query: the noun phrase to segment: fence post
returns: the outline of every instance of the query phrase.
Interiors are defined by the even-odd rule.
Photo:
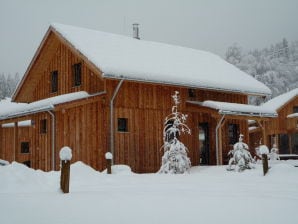
[[[69,193],[70,174],[70,161],[72,157],[72,152],[70,148],[66,146],[60,150],[59,156],[60,154],[61,166],[61,170],[60,183],[60,187],[63,193]]]
[[[268,158],[267,154],[262,154],[262,158],[263,170],[264,176],[267,174],[268,170]]]
[[[105,155],[107,166],[107,174],[112,174],[112,168],[111,170],[113,156],[112,153],[108,152],[105,154]]]

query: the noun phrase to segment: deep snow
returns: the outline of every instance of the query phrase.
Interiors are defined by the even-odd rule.
[[[13,163],[7,166],[0,166],[0,217],[1,223],[30,223],[47,224],[70,223],[74,224],[99,223],[136,223],[140,224],[167,223],[239,223],[260,224],[268,223],[272,224],[279,223],[294,224],[298,223],[297,207],[298,203],[298,166],[298,161],[280,161],[270,165],[269,175],[263,176],[261,165],[256,165],[255,169],[245,171],[241,173],[226,170],[225,166],[192,167],[190,174],[180,175],[146,174],[133,174],[127,167],[119,166],[113,170],[117,174],[111,175],[100,173],[80,162],[74,163],[71,168],[70,194],[62,194],[59,190],[59,172],[45,172],[32,170],[21,164]]]

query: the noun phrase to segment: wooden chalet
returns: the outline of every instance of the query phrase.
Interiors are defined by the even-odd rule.
[[[106,169],[104,154],[109,151],[113,153],[113,164],[127,164],[136,172],[156,172],[160,168],[162,153],[163,125],[165,117],[171,112],[172,101],[170,95],[179,90],[182,103],[179,110],[189,115],[187,123],[192,131],[191,136],[181,136],[181,140],[189,149],[189,156],[193,165],[223,164],[227,160],[226,155],[234,143],[238,141],[239,133],[243,133],[248,142],[249,135],[247,119],[253,118],[261,121],[276,116],[274,111],[247,105],[249,94],[263,97],[271,93],[267,87],[219,57],[208,52],[153,42],[92,30],[59,24],[53,24],[49,28],[12,98],[12,106],[0,107],[0,159],[22,162],[36,169],[49,170],[59,170],[58,152],[65,145],[73,149],[73,161],[82,161],[98,170]],[[21,121],[28,124],[21,126]]]
[[[286,93],[280,95],[270,100],[262,105],[262,107],[267,109],[274,110],[278,113],[278,117],[273,118],[269,119],[260,125],[256,124],[251,125],[253,128],[250,129],[250,143],[251,147],[258,145],[260,142],[267,145],[272,148],[274,143],[279,149],[279,154],[294,154],[298,155],[298,87]]]

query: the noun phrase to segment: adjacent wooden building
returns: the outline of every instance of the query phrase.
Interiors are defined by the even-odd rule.
[[[107,151],[113,152],[114,164],[127,164],[136,172],[156,172],[161,165],[163,129],[164,118],[171,112],[171,96],[176,91],[180,91],[181,103],[179,110],[189,115],[187,123],[192,131],[191,136],[181,136],[181,140],[189,149],[189,156],[193,165],[223,164],[227,159],[226,155],[238,138],[239,134],[243,133],[248,141],[249,136],[247,119],[252,118],[262,121],[270,117],[276,116],[274,111],[247,105],[248,95],[254,95],[263,97],[271,93],[267,87],[217,56],[207,52],[136,39],[128,37],[54,23],[49,28],[25,74],[13,96],[11,106],[0,108],[0,159],[22,162],[35,169],[50,170],[59,170],[58,152],[65,145],[73,149],[73,161],[82,161],[98,170],[102,170],[106,167],[104,155]],[[19,125],[25,121],[28,125]]]
[[[274,143],[279,149],[280,154],[294,154],[298,155],[298,87],[286,93],[280,95],[270,100],[262,105],[263,108],[274,110],[278,113],[278,117],[272,118],[260,125],[256,124],[255,128],[251,129],[250,134],[250,145],[258,145],[259,142],[264,143],[272,148]]]

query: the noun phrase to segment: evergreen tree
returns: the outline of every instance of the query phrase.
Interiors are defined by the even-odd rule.
[[[189,128],[185,123],[188,116],[178,111],[178,106],[180,103],[179,97],[179,93],[177,90],[172,97],[174,102],[172,109],[172,113],[166,117],[164,125],[163,138],[164,143],[163,148],[164,150],[164,154],[162,158],[162,165],[159,171],[159,173],[181,174],[189,171],[191,164],[190,160],[187,156],[188,149],[183,143],[179,141],[179,136],[184,133],[190,134],[191,132]]]

